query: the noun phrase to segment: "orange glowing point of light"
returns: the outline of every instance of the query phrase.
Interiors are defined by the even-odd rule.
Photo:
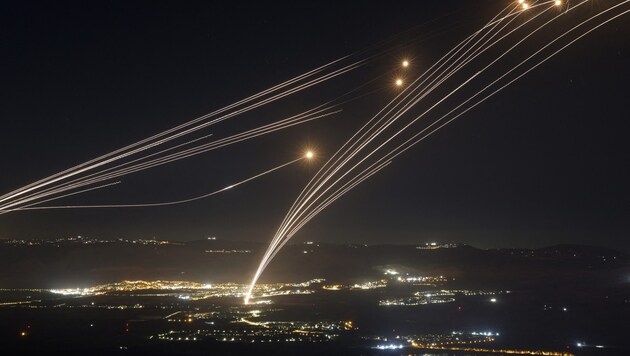
[[[402,62],[402,66],[404,67],[408,67],[409,65],[409,61],[405,60]]]
[[[305,155],[305,158],[310,159],[311,159],[315,156],[314,155],[313,151],[307,151]]]
[[[562,1],[561,0],[557,0],[554,2],[555,6],[560,6],[562,5]]]
[[[522,6],[523,10],[527,10],[529,7],[530,6],[526,3],[522,3]]]
[[[397,79],[395,82],[396,86],[402,86],[403,84],[403,80],[401,79]]]
[[[518,0],[519,5],[520,4],[523,4],[525,0]]]

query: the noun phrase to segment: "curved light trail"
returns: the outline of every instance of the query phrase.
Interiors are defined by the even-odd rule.
[[[563,11],[557,1],[522,3],[512,6],[511,12],[506,15],[503,11],[487,24],[457,46],[413,82],[346,142],[320,170],[304,189],[289,210],[279,227],[254,274],[249,290],[245,297],[245,303],[249,302],[255,284],[272,259],[300,228],[328,205],[331,198],[338,199],[345,191],[334,187],[347,184],[362,175],[353,171],[367,165],[363,172],[393,159],[446,125],[501,91],[577,41],[601,26],[630,12],[626,10],[602,21],[584,33],[575,35],[577,30],[627,4],[628,0],[622,1],[579,22],[568,30],[559,33],[538,48],[534,47],[534,54],[526,54],[524,59],[505,59],[517,48],[523,51],[523,43],[559,18],[591,1],[584,0]],[[430,117],[439,107],[453,106],[447,102],[458,101],[461,89],[479,86],[483,88],[434,120]],[[427,105],[421,114],[404,121],[399,129],[393,127],[405,115],[412,115],[412,109],[418,109],[420,105]],[[412,133],[411,137],[392,149],[387,148],[397,136]],[[557,45],[561,46],[543,59],[530,63],[545,51]],[[500,51],[486,63],[481,58],[481,54],[486,54],[491,50]],[[427,120],[426,127],[413,134],[421,118]],[[519,15],[526,12],[530,14],[519,24],[512,27]],[[506,70],[496,64],[508,60],[513,64]],[[559,12],[548,20],[543,20],[554,8]],[[570,36],[568,44],[559,43]],[[490,89],[495,90],[477,100]],[[458,75],[464,75],[468,75],[456,81]],[[538,7],[544,10],[533,13]],[[436,98],[426,102],[431,95]],[[524,66],[524,72],[517,73]],[[517,35],[516,42],[512,42]]]

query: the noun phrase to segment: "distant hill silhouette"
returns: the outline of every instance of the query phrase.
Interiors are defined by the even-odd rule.
[[[383,278],[385,269],[393,269],[411,275],[441,275],[455,279],[454,284],[461,286],[525,288],[532,285],[555,285],[614,282],[630,269],[630,256],[621,252],[599,247],[572,245],[559,245],[536,249],[480,249],[464,245],[458,247],[429,250],[418,249],[413,245],[359,245],[315,243],[287,245],[265,272],[261,281],[298,281],[321,277],[333,282],[348,282]],[[118,241],[103,243],[55,242],[32,246],[12,244],[7,241],[0,243],[0,283],[1,287],[42,288],[80,287],[123,280],[144,279],[187,280],[212,283],[229,281],[245,283],[249,281],[266,247],[263,243],[240,241],[198,240],[174,244],[147,244]]]

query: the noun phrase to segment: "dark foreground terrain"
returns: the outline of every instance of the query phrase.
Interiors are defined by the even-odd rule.
[[[482,250],[467,246],[446,245],[435,249],[425,246],[374,246],[307,243],[288,246],[271,265],[250,305],[242,305],[243,291],[264,246],[249,242],[230,243],[213,240],[174,244],[156,241],[101,241],[75,238],[34,244],[8,241],[0,245],[0,343],[7,354],[75,354],[80,355],[145,354],[156,355],[255,354],[421,354],[426,355],[529,354],[618,355],[628,354],[630,322],[630,258],[624,253],[594,247],[557,246],[536,250]]]

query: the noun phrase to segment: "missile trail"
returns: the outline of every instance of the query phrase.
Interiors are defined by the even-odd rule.
[[[270,246],[270,250],[273,250],[279,241],[280,240],[274,240],[274,243]],[[342,163],[342,165],[346,163],[345,162],[353,156],[355,154],[350,154],[346,160]],[[376,134],[372,134],[372,135],[368,141],[374,138],[378,133],[374,133]],[[278,234],[280,235],[284,234],[284,231],[281,229]],[[364,143],[363,146],[358,148],[356,151],[355,149],[355,153],[363,147],[366,145]],[[391,121],[387,123],[385,127],[392,123],[391,122]],[[311,197],[307,197],[306,200],[309,200],[310,198]],[[382,132],[383,128],[382,129],[381,127],[380,132]],[[321,184],[317,187],[321,187],[322,186]],[[308,209],[308,207],[307,207],[303,209]],[[332,184],[334,185],[336,182]],[[316,188],[316,190],[318,189],[320,188]],[[298,208],[303,208],[301,207],[300,207]],[[479,42],[478,40],[477,43]]]
[[[300,200],[304,199],[304,195],[308,193],[309,188],[318,178],[316,177],[321,176],[322,171],[326,172],[333,167],[330,162],[336,160],[336,164],[343,156],[343,154],[340,154],[348,143],[350,143],[350,149],[355,145],[351,143],[357,134],[359,134],[363,129],[367,127],[367,131],[357,140],[353,141],[358,143],[372,128],[379,124],[380,120],[376,122],[371,126],[369,126],[376,117],[376,116],[371,120],[359,130],[356,134],[341,147],[329,162],[330,163],[326,164],[307,186],[300,195],[294,204],[290,209],[289,212],[280,226],[286,226],[291,219],[294,219],[290,216],[295,215],[295,212],[299,207],[296,206]],[[446,58],[445,62],[449,60],[467,44],[475,38],[482,31],[478,31],[465,40],[448,53],[433,66],[429,69],[428,73],[436,65]],[[282,238],[283,228],[281,227],[279,231],[276,235],[272,241],[263,258],[263,260],[267,260],[280,243]],[[395,98],[393,102],[403,95],[403,92]],[[255,280],[257,279],[259,274],[257,274],[254,279],[254,282],[251,283],[255,285]],[[325,183],[328,178],[326,178],[322,184]],[[384,109],[377,114],[378,116]],[[503,10],[498,16],[506,10]],[[411,95],[410,92],[407,96]],[[418,80],[423,77],[421,76]],[[438,70],[441,66],[437,68]],[[344,163],[348,160],[346,159]],[[325,168],[328,166],[329,168]],[[453,53],[451,52],[456,51]]]
[[[374,133],[376,134],[372,134],[372,135],[369,140],[368,140],[358,149],[354,151],[355,153],[367,144],[367,142],[368,142],[375,137],[378,133]],[[380,129],[380,131],[381,133],[384,129],[385,128],[390,125],[392,121],[389,121],[385,126]],[[354,154],[350,154],[348,157],[341,165],[345,164]],[[415,102],[411,104],[408,104],[407,107],[411,107]],[[310,199],[308,196],[306,200]],[[396,118],[401,116],[397,115]],[[409,126],[408,124],[405,128]],[[321,184],[318,186],[321,187]],[[398,132],[400,133],[402,130]],[[307,208],[304,209],[308,209],[308,206]],[[479,42],[478,40],[477,43]],[[395,134],[396,135],[399,133]],[[316,190],[318,189],[317,187]],[[278,232],[281,233],[283,232]],[[335,184],[334,182],[333,184]],[[395,121],[395,118],[394,119]],[[324,182],[325,184],[325,181]]]
[[[59,187],[52,188],[31,196],[28,196],[16,202],[0,206],[0,214],[18,205],[75,188],[119,177],[125,175],[166,164],[181,159],[188,158],[201,153],[220,148],[292,126],[339,113],[340,110],[329,112],[324,112],[329,109],[324,109],[307,115],[300,115],[292,117],[248,131],[179,152],[128,167],[123,164],[98,173],[93,174],[78,180],[71,181]],[[112,172],[108,172],[109,170],[121,168]]]
[[[507,28],[519,15],[511,12],[498,20],[493,20],[448,53],[435,64],[441,63],[437,69],[427,71],[382,109],[343,145],[319,171],[302,191],[285,216],[262,259],[254,275],[245,301],[248,302],[256,282],[266,267],[285,244],[311,219],[329,204],[332,197],[338,198],[337,192],[355,179],[362,177],[362,173],[348,175],[354,170],[387,145],[397,136],[411,127],[416,121],[425,116],[463,86],[482,80],[477,77],[514,50],[518,46],[561,16],[579,7],[590,0],[585,0],[528,31],[521,39],[502,52],[488,64],[474,71],[474,74],[459,84],[445,96],[440,96],[435,104],[430,104],[427,110],[387,137],[370,152],[358,157],[371,141],[375,139],[399,118],[460,71],[489,50],[519,31],[525,31],[525,26],[544,16],[552,7],[547,8],[524,21],[511,30]],[[504,89],[589,33],[611,21],[630,12],[630,9],[601,22],[591,29],[574,38],[547,57],[532,65],[528,63],[540,53],[569,35],[585,24],[627,3],[626,0],[579,23],[567,31],[561,33],[525,59],[517,62],[514,66],[467,99],[403,143],[383,155],[375,156],[376,161],[368,166],[363,172],[391,160],[443,127]],[[527,69],[494,91],[473,103],[470,103],[527,63]],[[535,8],[552,2],[548,1],[519,9],[519,14],[525,11],[531,12]],[[356,157],[360,161],[349,168],[343,167]],[[434,76],[427,87],[423,87],[424,82]],[[342,188],[332,191],[331,188],[340,184]],[[508,18],[512,19],[502,25],[502,21]],[[341,181],[345,178],[350,179],[346,184]],[[462,51],[455,60],[450,60]],[[337,174],[341,175],[336,179],[332,178]],[[556,9],[558,4],[553,2]],[[424,80],[419,82],[424,75]]]
[[[305,159],[309,159],[309,157],[304,156],[272,168],[248,178],[242,180],[215,191],[203,195],[185,199],[173,201],[154,203],[122,204],[83,205],[41,206],[17,208],[9,211],[41,210],[64,209],[79,209],[112,208],[131,208],[150,207],[169,206],[182,204],[204,199],[231,189],[271,173]],[[98,187],[100,188],[114,184],[112,184]],[[96,189],[95,187],[88,190]]]
[[[367,173],[359,177],[345,186],[341,188],[325,202],[320,205],[319,210],[316,210],[302,226],[333,202],[353,188],[373,175],[391,163],[391,161],[383,164],[371,170]],[[244,299],[244,303],[248,304],[257,280],[267,266],[271,261],[275,255],[284,245],[290,239],[286,239],[273,253],[269,258],[265,260],[265,264],[259,266],[252,283],[250,283],[249,287]]]
[[[246,98],[180,125],[140,141],[52,175],[0,196],[0,203],[15,199],[29,192],[45,187],[110,163],[142,152],[166,143],[227,119],[283,98],[361,67],[404,46],[427,39],[419,36],[404,43],[391,46],[390,44],[396,36],[394,36],[365,49],[343,57]],[[350,64],[338,69],[333,70],[334,66],[350,59],[358,57],[380,47],[386,47],[365,58],[357,60]],[[205,123],[200,122],[224,113],[225,115]],[[0,211],[8,209],[0,206]],[[197,123],[201,124],[190,128]],[[333,71],[326,74],[327,70]]]

